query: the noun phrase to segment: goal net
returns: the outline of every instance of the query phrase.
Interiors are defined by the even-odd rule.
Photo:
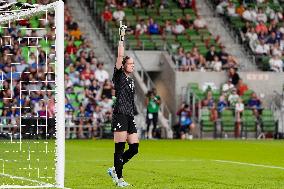
[[[64,85],[64,2],[58,1],[45,5],[30,4],[17,2],[0,1],[0,117],[0,188],[64,188],[64,162],[65,140],[65,107],[64,102],[65,98]]]

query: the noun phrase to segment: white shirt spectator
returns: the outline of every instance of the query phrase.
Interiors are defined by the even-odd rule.
[[[242,15],[242,16],[245,20],[250,21],[252,22],[256,20],[257,14],[255,11],[256,10],[245,10]]]
[[[227,11],[229,16],[233,16],[234,17],[239,15],[237,14],[236,13],[236,9],[234,5],[229,6],[227,7]]]
[[[272,56],[277,56],[281,57],[282,56],[282,52],[280,48],[277,46],[273,46],[272,49]]]
[[[244,111],[244,104],[239,102],[237,104],[236,102],[235,109],[237,112],[241,112]]]
[[[228,100],[230,104],[231,105],[235,105],[237,102],[239,98],[239,95],[235,93],[236,94],[232,93],[234,94],[230,94],[228,98]]]
[[[271,70],[272,70],[276,72],[283,72],[283,61],[277,56],[272,57],[269,61],[269,62]]]
[[[256,41],[258,38],[258,36],[256,32],[252,31],[248,31],[245,35],[249,40],[250,41]]]
[[[206,27],[206,21],[200,17],[196,17],[198,18],[194,20],[194,26],[197,28],[202,28]]]
[[[95,72],[95,76],[97,80],[101,83],[104,83],[105,81],[105,80],[109,79],[109,75],[107,71],[102,69],[97,69]]]
[[[235,87],[234,86],[232,83],[225,83],[222,88],[223,93],[224,92],[227,92]]]
[[[139,34],[143,34],[143,33],[147,32],[147,25],[143,23],[142,25],[142,23],[138,23],[136,26],[136,32],[139,32]]]
[[[113,17],[118,23],[118,21],[122,21],[124,19],[125,15],[124,11],[122,10],[117,10],[113,12]]]
[[[268,46],[270,45],[264,44],[258,44],[255,49],[255,53],[260,54],[269,54],[270,47]]]
[[[221,71],[222,67],[222,62],[220,61],[212,61],[212,66],[214,71]]]
[[[258,22],[263,21],[265,24],[267,22],[267,18],[266,14],[262,12],[263,13],[258,13],[256,18]]]
[[[178,23],[173,27],[173,30],[172,31],[176,34],[180,34],[184,32],[185,30],[184,26],[182,24]]]

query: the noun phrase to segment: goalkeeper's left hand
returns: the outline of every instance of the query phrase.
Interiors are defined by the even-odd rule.
[[[122,24],[122,21],[120,21],[119,33],[120,37],[120,41],[124,41],[124,37],[126,33],[127,26]]]

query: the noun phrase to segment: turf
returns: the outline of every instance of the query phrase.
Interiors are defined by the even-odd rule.
[[[195,140],[191,141],[169,140],[144,140],[140,142],[139,154],[130,161],[124,168],[124,179],[134,186],[130,188],[147,189],[181,189],[185,188],[204,189],[263,189],[284,189],[284,141],[266,140],[267,141],[253,140]],[[113,142],[110,140],[66,140],[66,179],[65,184],[67,188],[82,189],[109,189],[116,188],[109,177],[106,173],[107,168],[112,166],[113,150]],[[14,145],[1,140],[0,151],[0,159],[18,160],[16,162],[12,161],[5,162],[5,174],[23,177],[48,183],[54,183],[54,151],[54,140],[48,141],[48,146],[49,152],[45,153],[46,145],[43,141],[36,144],[31,140],[26,140],[22,146],[23,152],[18,152],[18,146],[16,142]],[[27,180],[23,180],[16,178],[2,177],[0,171],[0,185],[12,183],[18,185],[32,185],[36,184]],[[26,152],[29,148],[32,151],[39,151],[30,154]],[[39,167],[41,178],[36,174]],[[46,176],[53,176],[53,179],[46,178]],[[22,169],[29,167],[33,169]]]
[[[134,185],[130,188],[161,189],[187,188],[214,189],[226,188],[269,189],[279,189],[284,188],[284,141],[246,141],[240,140],[228,141],[218,141],[196,140],[190,141],[168,140],[158,140],[153,141],[147,140],[140,143],[139,155],[131,160],[124,168],[124,176],[125,180]],[[112,165],[113,149],[113,144],[111,140],[68,140],[66,144],[66,187],[73,188],[96,188],[100,189],[116,188],[109,177],[106,173],[107,168]],[[215,160],[225,160],[229,161],[249,163],[254,165],[241,164],[237,164],[229,162],[219,162]],[[261,165],[276,166],[274,167],[264,167]]]

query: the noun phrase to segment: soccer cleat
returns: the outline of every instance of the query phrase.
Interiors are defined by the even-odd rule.
[[[121,178],[119,180],[118,178],[117,186],[120,187],[125,187],[130,186],[130,184],[123,180],[125,179]]]
[[[118,182],[118,180],[117,175],[115,171],[115,167],[112,167],[107,170],[109,176],[112,178],[113,182],[117,184]]]

